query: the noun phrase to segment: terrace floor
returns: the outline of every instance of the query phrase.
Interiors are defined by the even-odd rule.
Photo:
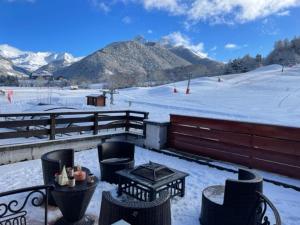
[[[203,189],[208,186],[219,184],[223,184],[227,178],[236,178],[236,174],[229,172],[220,170],[181,159],[151,151],[136,146],[135,160],[137,165],[151,161],[160,163],[176,169],[181,170],[190,174],[186,180],[186,194],[184,198],[177,197],[171,200],[172,210],[172,225],[190,225],[199,224],[199,218],[201,206],[201,194]],[[0,166],[0,192],[31,186],[43,184],[41,160],[33,160],[18,163]],[[264,181],[264,193],[274,204],[280,213],[283,225],[300,225],[300,193],[292,189],[282,187]],[[75,163],[87,167],[98,177],[100,176],[100,171],[98,163],[97,149],[93,149],[75,153]],[[105,182],[100,182],[98,186],[87,210],[87,214],[97,219],[100,211],[101,197],[102,191],[107,190],[113,192],[116,196],[116,185],[112,185]],[[30,214],[30,224],[35,225],[40,224],[39,221],[43,219],[42,215],[43,209],[34,209]],[[50,207],[49,212],[49,220],[51,224],[59,218],[61,214],[58,208]],[[275,179],[284,181],[289,180],[295,185],[300,186],[300,180],[294,180],[277,175],[265,173],[262,173],[263,176],[270,176]],[[236,167],[231,164],[230,167]]]

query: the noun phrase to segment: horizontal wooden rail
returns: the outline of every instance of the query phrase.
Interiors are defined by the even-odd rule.
[[[55,139],[57,134],[69,134],[79,132],[91,132],[95,135],[104,130],[104,131],[112,129],[123,129],[126,133],[133,131],[137,134],[144,136],[145,132],[144,120],[148,118],[148,113],[139,111],[118,110],[116,111],[70,111],[40,112],[8,113],[0,114],[0,139],[22,138],[50,136],[51,141]]]
[[[185,152],[239,164],[254,168],[261,169],[297,178],[300,179],[300,128],[274,125],[252,123],[217,119],[206,118],[176,115],[170,115],[170,124],[168,132],[168,143],[169,147]]]

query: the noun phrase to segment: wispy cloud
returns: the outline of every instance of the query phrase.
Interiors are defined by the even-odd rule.
[[[224,48],[230,50],[235,50],[249,47],[248,44],[244,44],[240,45],[233,43],[226,43],[228,44],[224,45]]]
[[[92,6],[101,11],[105,13],[107,13],[111,10],[109,4],[104,2],[105,1],[99,0],[89,0],[92,5]]]
[[[132,21],[131,17],[127,16],[126,16],[122,18],[122,22],[125,24],[131,24],[132,22]]]
[[[154,32],[150,29],[148,29],[147,32],[148,34],[152,34]]]
[[[300,6],[300,0],[194,0],[191,8],[188,13],[189,18],[192,20],[203,20],[210,21],[218,23],[242,23],[266,17],[270,15],[278,13],[289,8],[296,7]]]
[[[279,12],[275,15],[282,16],[289,16],[290,15],[290,11],[288,10],[280,12]]]
[[[174,15],[183,15],[189,23],[194,24],[193,22],[205,21],[211,23],[223,23],[228,24],[243,23],[267,17],[271,15],[278,15],[285,16],[289,14],[288,9],[300,6],[300,0],[115,0],[115,2],[131,3],[142,4],[146,10],[161,10],[166,11]]]
[[[117,3],[130,4],[140,4],[147,10],[158,10],[165,11],[173,15],[179,15],[185,17],[184,27],[189,30],[191,25],[192,26],[201,21],[207,22],[211,24],[229,24],[244,23],[255,20],[265,18],[272,15],[284,16],[288,16],[291,8],[300,7],[300,0],[110,0],[112,1],[104,0],[88,0],[96,7],[106,13],[109,12],[111,7]],[[5,0],[8,1],[22,1],[20,0]],[[25,1],[35,1],[33,0],[22,0]]]
[[[235,44],[231,43],[227,43],[224,47],[224,48],[229,49],[235,49],[239,48],[239,46]]]
[[[217,46],[215,46],[211,48],[210,51],[216,51],[217,50]]]
[[[263,34],[266,35],[272,35],[270,36],[278,35],[280,32],[280,30],[277,25],[275,21],[273,20],[275,19],[269,18],[264,18],[266,19],[262,20],[261,26],[259,31]]]
[[[199,56],[204,58],[208,57],[208,55],[204,50],[204,44],[201,42],[197,44],[192,43],[192,42],[189,37],[188,37],[180,32],[174,32],[167,35],[162,38],[164,44],[169,44],[175,46],[182,46],[188,49],[189,49]]]
[[[133,2],[142,2],[142,3],[147,10],[155,9],[168,11],[173,14],[184,14],[184,13],[187,8],[187,4],[183,3],[183,1],[177,0],[141,0],[137,1],[133,0]]]

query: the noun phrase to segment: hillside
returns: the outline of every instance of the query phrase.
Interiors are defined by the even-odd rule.
[[[20,77],[24,76],[24,71],[22,71],[22,68],[19,68],[15,66],[14,65],[11,61],[1,56],[0,57],[0,76],[9,76]]]
[[[124,74],[129,74],[144,77],[154,71],[169,69],[177,67],[190,65],[190,63],[174,54],[165,48],[157,44],[153,45],[145,45],[135,41],[126,41],[124,42],[118,42],[111,44],[104,48],[84,58],[68,67],[58,70],[53,74],[57,76],[63,76],[70,79],[102,80],[106,76]]]

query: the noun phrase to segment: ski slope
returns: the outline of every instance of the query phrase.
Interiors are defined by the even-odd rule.
[[[186,96],[185,91],[187,85],[187,81],[177,82],[177,83],[154,87],[137,87],[119,90],[119,94],[114,95],[115,105],[109,105],[109,98],[107,107],[97,108],[102,110],[117,109],[124,109],[141,110],[150,112],[150,119],[157,121],[169,121],[169,113],[178,114],[183,114],[207,117],[273,124],[277,124],[300,127],[300,65],[288,68],[281,72],[281,66],[277,65],[271,65],[246,73],[220,76],[222,82],[218,82],[218,77],[204,77],[191,80],[190,94]],[[100,93],[98,89],[75,90],[58,89],[36,88],[14,88],[14,96],[13,103],[9,104],[5,97],[0,98],[0,112],[17,112],[25,110],[35,109],[33,106],[40,102],[79,108],[80,109],[94,109],[94,107],[86,106],[86,95],[91,94]],[[178,93],[173,93],[174,86],[178,91]]]
[[[151,88],[146,88],[130,89],[121,91],[120,98],[126,99],[122,95],[127,96],[131,99],[133,107],[150,111],[153,118],[159,120],[163,119],[168,120],[168,113],[175,113],[200,116],[248,121],[296,126],[300,126],[299,115],[300,117],[300,66],[296,66],[292,68],[287,68],[282,74],[280,65],[272,65],[258,69],[249,73],[221,76],[221,82],[218,82],[218,77],[210,77],[195,79],[191,81],[191,94],[186,95],[185,92],[187,81],[177,83],[173,85],[168,85]],[[175,85],[179,93],[171,93]]]

